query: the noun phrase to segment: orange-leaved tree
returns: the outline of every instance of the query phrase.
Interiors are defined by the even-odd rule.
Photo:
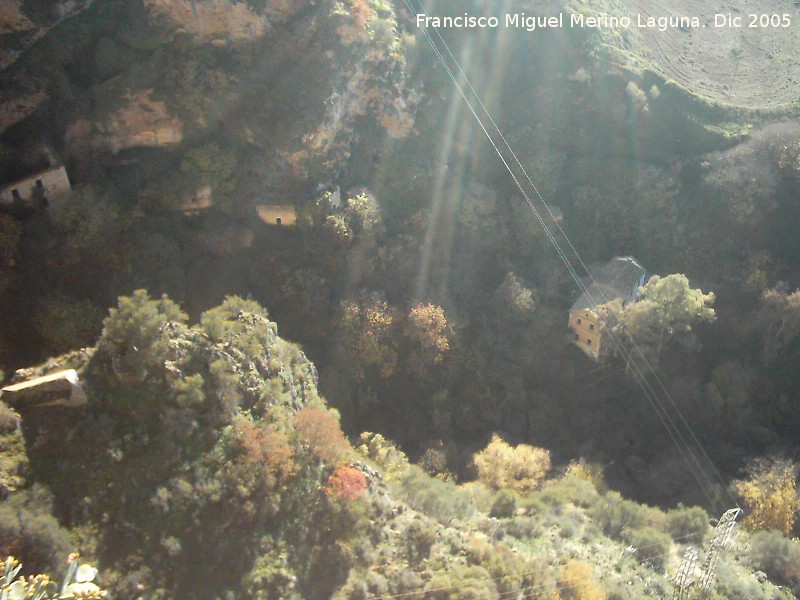
[[[328,478],[324,491],[331,498],[337,500],[354,501],[362,497],[365,493],[368,487],[366,478],[362,471],[355,467],[344,464],[338,466]]]

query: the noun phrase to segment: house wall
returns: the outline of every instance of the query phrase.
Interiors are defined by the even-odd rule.
[[[186,213],[196,212],[205,210],[211,207],[213,203],[213,197],[212,190],[210,185],[204,185],[197,190],[193,195],[186,197],[180,207],[180,210]]]
[[[12,204],[16,199],[14,193],[16,191],[20,200],[28,200],[32,199],[40,182],[43,189],[43,195],[49,199],[71,189],[70,183],[65,169],[62,165],[31,176],[0,189],[0,203],[5,204]]]
[[[601,342],[602,327],[597,318],[588,310],[570,312],[568,325],[571,333],[572,342],[588,355],[597,361],[599,354]]]
[[[297,220],[297,215],[294,206],[288,205],[259,205],[257,208],[259,218],[265,223],[269,225],[274,225],[291,226],[296,224]]]

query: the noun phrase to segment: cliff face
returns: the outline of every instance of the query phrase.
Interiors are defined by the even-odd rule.
[[[152,18],[167,22],[179,32],[188,34],[203,42],[211,42],[217,44],[234,43],[256,39],[263,36],[267,31],[268,23],[266,16],[256,13],[247,3],[228,0],[145,0],[145,5]]]
[[[29,2],[24,4],[18,0],[4,0],[0,5],[0,45],[4,50],[0,55],[0,72],[16,62],[24,52],[60,23],[89,9],[96,0],[63,0],[55,3],[45,2]]]

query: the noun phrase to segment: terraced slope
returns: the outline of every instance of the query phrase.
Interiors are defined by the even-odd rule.
[[[628,28],[598,27],[600,42],[622,66],[639,70],[650,70],[713,103],[758,109],[785,109],[800,101],[800,10],[793,0],[728,0],[712,3],[701,0],[594,0],[590,2],[570,2],[570,11],[588,15],[626,17],[632,22]],[[692,26],[639,27],[639,23],[646,23],[649,17],[697,17]],[[737,27],[727,17],[739,18]]]

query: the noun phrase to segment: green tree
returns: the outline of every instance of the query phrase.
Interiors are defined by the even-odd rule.
[[[786,346],[800,335],[800,290],[789,293],[785,286],[780,285],[775,288],[767,290],[763,293],[753,325],[759,335],[762,339],[764,359],[768,361],[775,357],[779,350]]]
[[[103,311],[90,301],[83,299],[77,299],[61,294],[54,294],[43,297],[36,305],[33,314],[34,327],[54,353],[60,354],[70,350],[91,344],[100,331],[103,315]]]
[[[196,186],[207,185],[211,186],[214,205],[219,208],[228,208],[230,197],[236,187],[233,174],[238,158],[236,152],[230,148],[224,148],[213,142],[188,150],[180,163],[179,170],[186,180]]]
[[[132,296],[119,298],[118,307],[110,309],[110,313],[103,323],[103,329],[98,349],[101,355],[110,356],[114,371],[121,380],[142,381],[147,375],[149,370],[160,367],[167,356],[170,334],[170,326],[177,331],[184,331],[188,316],[172,301],[165,295],[158,299],[151,299],[146,290],[136,290]]]
[[[691,289],[687,276],[680,274],[675,274],[664,277],[654,276],[641,288],[638,301],[622,310],[619,304],[610,303],[606,306],[611,314],[611,323],[616,334],[627,340],[626,331],[636,343],[652,352],[657,356],[668,343],[677,341],[689,348],[696,347],[696,340],[692,330],[697,324],[713,322],[716,318],[715,312],[712,306],[715,298],[713,293],[703,294],[700,289]]]
[[[366,190],[361,190],[352,197],[348,198],[345,207],[344,214],[351,229],[356,234],[376,235],[380,230],[382,226],[382,218],[379,204],[375,196]]]
[[[0,498],[3,498],[23,485],[25,481],[25,475],[28,465],[28,459],[19,414],[2,402],[0,402],[0,449],[3,449],[0,453]]]

